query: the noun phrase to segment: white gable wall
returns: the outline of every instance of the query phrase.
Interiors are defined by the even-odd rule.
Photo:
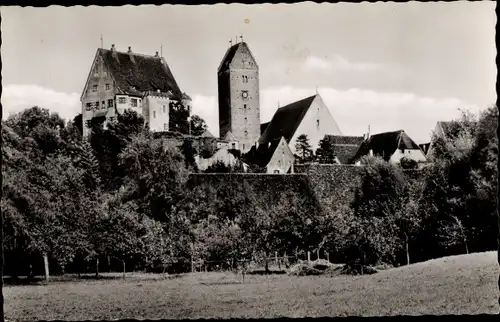
[[[280,174],[286,174],[293,164],[295,159],[290,149],[286,143],[283,137],[278,146],[275,150],[273,155],[270,160],[266,166],[267,172],[269,174],[279,173]]]
[[[325,104],[319,95],[317,95],[305,115],[289,143],[289,147],[294,154],[296,153],[295,146],[298,135],[306,134],[309,139],[309,142],[315,152],[318,147],[319,141],[323,139],[325,135],[342,135],[342,134],[336,122]]]
[[[421,149],[405,149],[403,152],[401,149],[397,149],[391,157],[390,160],[391,163],[399,163],[402,158],[406,157],[415,161],[420,162],[426,162],[427,160],[424,154]]]

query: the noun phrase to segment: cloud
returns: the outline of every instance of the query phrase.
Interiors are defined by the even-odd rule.
[[[361,135],[367,132],[369,124],[372,134],[387,131],[403,129],[419,144],[428,141],[436,122],[440,120],[450,120],[460,116],[459,109],[466,110],[476,113],[481,110],[478,106],[472,105],[455,98],[439,98],[419,96],[413,93],[397,92],[381,92],[359,89],[339,90],[328,87],[319,87],[318,91],[336,120],[340,128],[345,135]],[[57,113],[63,118],[68,120],[80,113],[81,109],[78,93],[71,94],[58,92],[50,89],[35,85],[5,85],[2,92],[3,119],[7,118],[9,114],[16,113],[36,105]],[[316,88],[281,86],[261,89],[261,122],[266,122],[270,120],[278,108],[278,103],[282,106],[315,94]],[[219,136],[218,105],[216,96],[193,95],[193,113],[203,117],[213,135]]]
[[[346,71],[367,72],[380,70],[384,68],[384,65],[367,62],[351,62],[339,55],[334,55],[330,58],[322,58],[315,56],[307,56],[304,65],[304,69],[309,71],[314,70],[329,70]]]
[[[418,143],[427,142],[437,121],[454,119],[460,116],[459,109],[466,110],[476,113],[480,110],[477,106],[466,103],[456,98],[436,98],[419,96],[413,93],[395,92],[381,92],[359,89],[339,90],[321,86],[318,91],[334,117],[344,135],[362,135],[367,132],[370,125],[371,134],[388,131],[405,130]],[[270,120],[278,107],[278,102],[282,106],[315,94],[315,88],[277,87],[261,90],[261,119],[263,123]]]
[[[80,94],[74,93],[69,94],[55,91],[51,89],[42,87],[37,85],[19,85],[14,84],[10,85],[5,85],[3,88],[1,100],[3,109],[3,114],[2,118],[6,119],[9,115],[17,113],[35,106],[48,109],[49,111],[58,113],[63,119],[67,120],[71,119],[81,112]]]

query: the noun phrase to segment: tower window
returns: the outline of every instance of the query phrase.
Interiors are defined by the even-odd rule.
[[[242,75],[243,84],[244,83],[248,83],[248,76],[244,75]]]
[[[163,113],[166,113],[166,107],[167,106],[163,105]]]
[[[247,104],[244,104],[243,106],[246,111],[247,108]]]
[[[111,87],[110,84],[107,84],[105,85],[106,87],[105,86],[106,90],[110,90]]]
[[[318,118],[317,122],[317,126],[321,125],[320,124],[320,120]]]
[[[153,111],[153,118],[157,117],[156,116],[156,111]]]

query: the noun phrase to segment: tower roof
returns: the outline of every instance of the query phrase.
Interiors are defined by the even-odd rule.
[[[238,51],[246,51],[249,53],[253,60],[256,66],[258,66],[251,52],[249,47],[246,42],[239,42],[229,48],[228,49],[225,54],[218,68],[219,72],[223,70],[227,69],[234,59]]]

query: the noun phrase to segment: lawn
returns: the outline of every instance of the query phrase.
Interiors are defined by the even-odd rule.
[[[4,286],[5,308],[6,321],[21,320],[46,320],[59,319],[64,320],[141,318],[145,319],[168,318],[240,318],[346,316],[350,315],[377,316],[383,315],[462,314],[498,313],[498,268],[496,251],[443,258],[404,267],[390,269],[373,275],[328,277],[295,277],[284,275],[247,275],[243,284],[240,276],[230,273],[201,273],[187,274],[176,278],[164,279],[157,275],[131,274],[126,279],[69,281],[36,286]]]

